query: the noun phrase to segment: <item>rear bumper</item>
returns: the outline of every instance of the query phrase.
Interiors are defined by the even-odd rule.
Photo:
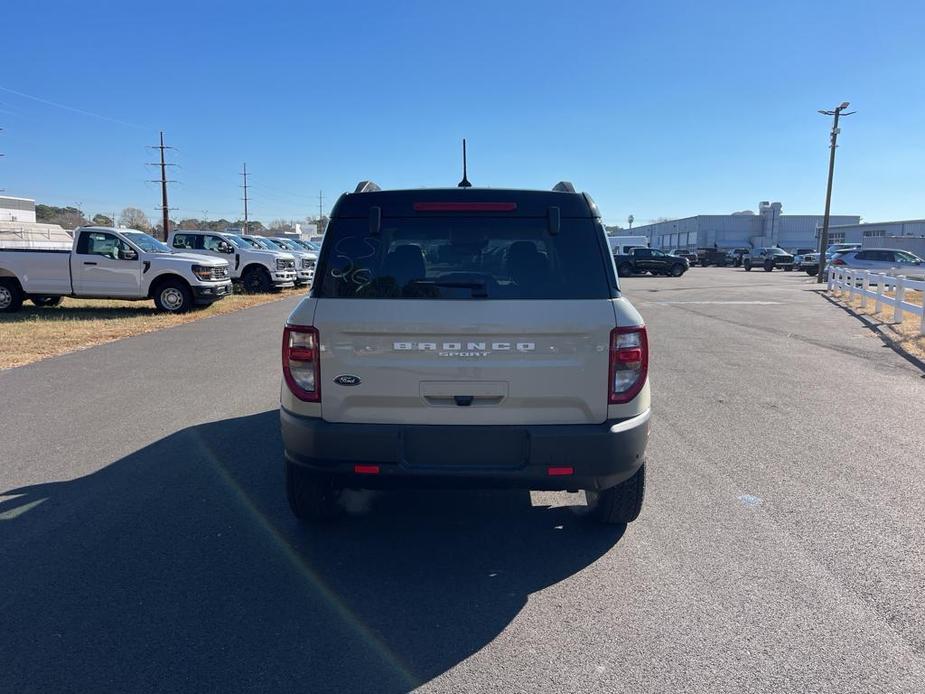
[[[290,462],[315,471],[333,474],[343,486],[363,488],[403,487],[451,487],[518,488],[546,490],[606,489],[632,476],[644,462],[649,430],[650,411],[629,419],[611,420],[595,425],[483,426],[420,426],[412,425],[332,423],[318,418],[301,416],[281,408],[280,414],[285,457]],[[377,474],[357,473],[356,465],[378,467]],[[550,468],[570,468],[571,474],[550,475]]]
[[[203,285],[191,286],[195,304],[208,304],[218,300],[232,293],[232,286],[231,279],[227,281],[208,285]]]

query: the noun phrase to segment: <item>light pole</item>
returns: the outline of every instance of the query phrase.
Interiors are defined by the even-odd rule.
[[[849,102],[843,102],[833,110],[819,110],[821,114],[834,117],[830,140],[830,154],[824,216],[819,246],[819,262],[817,278],[817,283],[823,283],[825,275],[825,251],[828,245],[828,236],[830,216],[830,208],[837,138],[840,131],[838,125],[840,116],[850,115],[856,112],[843,112],[849,107]]]

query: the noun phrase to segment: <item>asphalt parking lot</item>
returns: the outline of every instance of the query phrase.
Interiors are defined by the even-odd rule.
[[[925,371],[822,295],[804,274],[695,267],[682,278],[630,277],[623,287],[649,324],[654,408],[646,507],[627,531],[596,526],[581,514],[580,495],[515,493],[398,493],[351,496],[349,516],[339,525],[309,530],[298,526],[286,507],[277,418],[279,338],[294,298],[131,338],[0,373],[3,425],[0,444],[0,689],[8,691],[293,691],[574,692],[757,691],[920,692],[925,688],[925,425]]]

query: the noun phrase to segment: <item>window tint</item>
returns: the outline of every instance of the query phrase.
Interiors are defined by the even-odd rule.
[[[913,264],[919,262],[920,259],[918,257],[911,253],[903,251],[895,251],[896,260],[900,263],[904,263]]]
[[[633,255],[637,258],[648,258],[653,256],[656,253],[650,249],[638,248],[634,250]]]
[[[385,219],[379,235],[369,235],[368,220],[334,220],[328,229],[318,272],[322,280],[316,287],[316,296],[345,298],[490,299],[576,299],[609,298],[615,283],[607,273],[613,272],[601,229],[590,219],[562,219],[559,234],[548,234],[546,220],[525,218],[497,219],[455,217],[451,218]]]
[[[200,246],[198,244],[199,235],[191,234],[182,234],[176,233],[172,242],[173,248],[188,249],[195,249]]]
[[[873,260],[873,258],[870,251],[861,251],[854,254],[854,258],[858,260]]]
[[[127,250],[131,247],[126,243],[114,235],[102,232],[83,232],[79,241],[77,250],[78,254],[97,255],[111,258],[112,259],[119,259],[118,252],[121,250]]]

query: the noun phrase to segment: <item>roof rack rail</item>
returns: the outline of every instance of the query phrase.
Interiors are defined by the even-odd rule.
[[[355,193],[374,192],[381,191],[381,188],[375,183],[371,181],[367,180],[363,180],[358,183],[354,192]]]
[[[575,193],[576,191],[573,184],[568,181],[560,181],[551,189],[555,192]]]

